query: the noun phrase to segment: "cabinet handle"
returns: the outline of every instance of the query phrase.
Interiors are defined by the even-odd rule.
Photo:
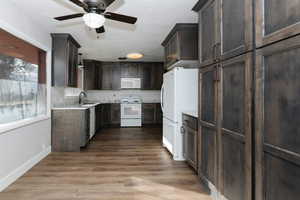
[[[185,133],[185,129],[182,125],[181,129],[181,133],[184,134]]]

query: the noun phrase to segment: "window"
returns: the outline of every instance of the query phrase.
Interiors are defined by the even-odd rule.
[[[46,79],[46,52],[12,35],[0,29],[0,125],[6,123],[13,122],[24,119],[33,118],[42,115],[46,115],[47,106]]]

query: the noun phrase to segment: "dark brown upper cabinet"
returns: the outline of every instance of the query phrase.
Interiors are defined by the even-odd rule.
[[[221,47],[217,47],[217,50],[221,51],[220,53],[221,57],[221,61],[235,56],[240,55],[253,49],[253,16],[252,12],[253,6],[253,0],[219,0],[220,4],[218,13],[222,13],[220,18],[221,22],[220,29],[221,37]]]
[[[300,33],[300,0],[271,0],[273,1],[267,0],[255,0],[256,2],[256,46],[261,47],[272,43],[281,40],[294,36]]]
[[[101,74],[102,70],[101,69],[101,64],[99,61],[89,60],[85,60],[83,61],[84,65],[84,90],[96,90],[101,86],[98,80],[99,74]]]
[[[100,85],[99,85],[98,89],[103,90],[120,90],[121,88],[121,68],[119,63],[115,62],[103,62],[101,65],[101,69],[99,72],[102,74],[99,74],[98,79],[99,79],[98,82],[102,84]]]
[[[168,69],[178,66],[197,67],[198,63],[198,24],[176,24],[175,26],[163,42],[162,44],[165,49],[165,68]]]
[[[164,69],[163,67],[163,63],[157,62],[147,62],[140,64],[140,70],[142,82],[141,89],[144,90],[160,90],[162,86]]]
[[[127,63],[123,63],[119,64],[121,65],[121,78],[139,78],[140,76],[140,67],[139,63],[133,62],[125,62]]]
[[[205,1],[199,1],[193,9],[194,11],[198,12],[199,16],[199,55],[200,67],[207,66],[217,62],[218,55],[217,54],[218,50],[216,49],[220,47],[219,33],[218,35],[219,25],[218,18],[218,1],[216,0],[207,0]]]
[[[204,1],[199,1],[193,9],[195,11],[199,13],[199,42],[200,50],[199,54],[200,60],[200,66],[204,67],[220,61],[221,60],[225,60],[232,57],[240,55],[253,49],[253,17],[252,10],[253,0],[242,0],[238,1],[234,0],[206,0]]]
[[[160,90],[162,85],[164,72],[163,63],[159,62],[132,62],[128,63],[110,62],[102,62],[94,60],[84,60],[84,90],[121,90],[121,78],[141,78],[141,90]]]
[[[77,87],[77,81],[78,59],[78,50],[80,46],[73,37],[69,34],[51,34],[52,38],[52,86],[58,86],[62,87],[66,86],[71,87]]]

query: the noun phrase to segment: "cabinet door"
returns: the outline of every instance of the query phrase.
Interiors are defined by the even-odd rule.
[[[140,76],[140,70],[139,63],[129,62],[125,63],[121,63],[120,66],[121,64],[121,77],[124,78],[139,78]]]
[[[161,106],[160,102],[159,104],[156,104],[156,124],[162,124],[163,120],[163,115],[161,107]]]
[[[108,63],[102,63],[101,69],[102,73],[101,79],[102,79],[101,89],[104,90],[112,90],[112,64]]]
[[[259,47],[296,35],[300,33],[300,1],[298,0],[256,0],[256,46]]]
[[[97,105],[95,108],[95,118],[96,128],[96,132],[98,132],[101,128],[102,115],[101,110],[101,105]]]
[[[184,132],[185,141],[186,157],[187,161],[191,167],[192,166],[196,171],[197,169],[197,149],[197,131],[194,130],[186,126],[185,127],[185,134]]]
[[[153,88],[153,84],[154,76],[153,78],[154,73],[154,69],[151,63],[144,63],[140,65],[141,69],[140,72],[141,70],[142,87],[143,90],[151,90]]]
[[[256,146],[256,171],[256,200],[280,200],[284,199],[295,200],[299,199],[300,193],[299,187],[300,183],[300,128],[299,124],[300,108],[300,56],[300,36],[297,36],[274,44],[258,50],[256,60],[256,124]],[[299,5],[299,1],[285,1],[294,5],[296,13],[296,6]],[[275,2],[282,6],[281,1],[270,1]],[[282,15],[282,21],[286,17]]]
[[[97,69],[93,60],[84,60],[84,67],[85,65],[84,72],[84,89],[87,90],[93,90],[98,89],[96,81],[97,75],[98,74]]]
[[[112,90],[120,90],[121,88],[121,69],[119,63],[113,63],[112,70],[112,79],[109,81],[112,81]]]
[[[77,87],[77,69],[78,55],[78,50],[76,46],[70,41],[68,41],[68,57],[67,76],[67,86],[73,87]]]
[[[199,53],[200,65],[201,67],[206,66],[207,66],[216,62],[217,56],[218,36],[218,23],[219,25],[218,16],[218,5],[217,0],[209,0],[207,4],[200,10],[199,15],[199,45],[200,49]]]
[[[111,123],[111,104],[102,104],[101,107],[101,126],[104,127],[109,127]]]
[[[120,124],[121,117],[121,113],[120,113],[121,111],[120,104],[111,104],[111,124],[114,125],[119,126]]]
[[[167,65],[170,66],[174,63],[178,61],[179,57],[179,41],[178,32],[176,32],[171,38],[169,42],[169,50],[168,61]]]
[[[252,162],[252,151],[251,110],[252,94],[251,96],[252,76],[252,53],[249,53],[242,56],[236,57],[227,61],[222,63],[222,82],[220,100],[221,104],[222,116],[221,130],[220,133],[221,135],[219,147],[219,158],[220,190],[224,196],[231,200],[252,200],[251,194]]]
[[[152,74],[152,78],[153,88],[151,89],[157,90],[161,90],[163,82],[163,78],[164,70],[163,63],[154,63],[154,65],[152,66],[154,69]]]
[[[217,130],[217,116],[216,114],[218,109],[217,106],[217,90],[218,92],[217,82],[218,78],[217,73],[217,65],[204,69],[200,70],[200,81],[199,92],[201,100],[199,114],[200,112],[199,129],[200,144],[199,153],[199,170],[198,174],[203,178],[215,185],[217,184],[217,157],[218,153]]]
[[[221,54],[222,60],[239,55],[243,53],[253,49],[253,19],[252,10],[253,0],[238,0],[240,1],[232,0],[220,0],[221,5],[219,13],[221,13],[221,21],[222,19],[221,28],[222,37],[221,40]]]
[[[151,104],[151,103],[149,104],[145,103],[147,104],[142,104],[142,123],[145,124],[155,124],[156,118],[156,104]]]

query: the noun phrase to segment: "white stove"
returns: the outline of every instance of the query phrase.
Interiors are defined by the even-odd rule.
[[[140,98],[136,97],[128,97],[121,99],[121,127],[141,127],[142,125],[142,101]]]

